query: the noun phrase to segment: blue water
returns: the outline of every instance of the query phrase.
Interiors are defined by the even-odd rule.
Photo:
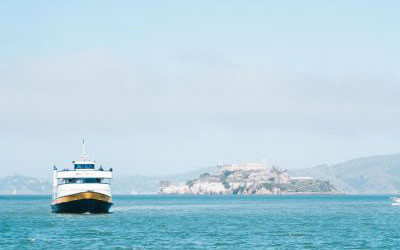
[[[0,196],[0,249],[139,249],[258,249],[341,249],[345,248],[358,249],[400,249],[400,206],[391,206],[389,196],[209,196],[115,196],[111,214],[91,215],[52,214],[50,210],[50,196]]]

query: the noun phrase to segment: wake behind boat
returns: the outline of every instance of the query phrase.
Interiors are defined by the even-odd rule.
[[[72,170],[65,169],[59,171],[55,166],[53,172],[53,198],[51,206],[53,212],[58,213],[108,213],[112,203],[111,189],[112,169],[106,171],[100,165],[100,169],[95,169],[95,161],[89,158],[85,151],[85,146],[83,140],[82,148],[82,152],[78,161],[73,161],[74,169]]]

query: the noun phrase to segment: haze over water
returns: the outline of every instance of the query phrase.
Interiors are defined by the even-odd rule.
[[[400,219],[398,215],[400,207],[390,206],[389,196],[347,196],[343,195],[327,196],[169,196],[150,195],[146,196],[113,196],[115,204],[111,214],[93,215],[54,214],[49,211],[50,196],[0,196],[0,249],[51,249],[62,248],[85,249],[203,249],[207,248],[220,249],[263,249],[267,248],[284,249],[341,249],[346,248],[369,249],[381,249],[396,248],[400,243]]]

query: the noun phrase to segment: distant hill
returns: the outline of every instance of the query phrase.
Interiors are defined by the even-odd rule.
[[[49,181],[44,181],[34,178],[24,176],[20,175],[11,176],[0,178],[0,194],[51,194],[51,185]]]
[[[322,165],[310,168],[288,170],[289,176],[308,176],[323,180],[328,180],[336,189],[352,194],[395,194],[400,192],[400,154],[389,155],[366,157],[354,159],[346,162],[332,165]],[[145,176],[138,175],[123,177],[116,177],[112,182],[114,194],[132,194],[157,193],[159,189],[159,182],[166,180],[179,183],[198,178],[199,174],[208,173],[212,174],[217,171],[217,167],[208,167],[173,175]],[[17,175],[8,177],[0,178],[0,194],[10,194],[14,193],[21,194],[51,194],[51,186],[50,181],[43,181],[33,178]]]
[[[204,172],[213,173],[218,169],[215,167],[207,167],[179,174],[170,175],[148,176],[144,176],[138,175],[122,177],[117,177],[112,180],[112,190],[114,194],[144,194],[157,193],[159,190],[159,182],[165,180],[170,180],[176,182],[185,182],[190,179],[194,179]],[[34,178],[19,175],[15,175],[2,178],[0,178],[0,194],[51,194],[51,180],[44,181]]]
[[[123,177],[116,177],[112,183],[113,193],[118,194],[137,194],[154,193],[158,193],[159,189],[159,185],[160,181],[169,180],[175,182],[185,182],[190,179],[194,179],[203,173],[214,173],[217,171],[217,167],[207,167],[205,168],[200,168],[195,170],[182,173],[178,174],[169,175],[147,176],[143,176],[139,175]]]
[[[346,162],[332,165],[322,165],[311,168],[303,169],[297,169],[289,170],[290,175],[305,176],[309,176],[323,180],[327,180],[338,189],[344,191],[345,193],[362,194],[395,194],[400,192],[400,154],[395,154],[393,155],[387,155],[366,157],[354,159]]]

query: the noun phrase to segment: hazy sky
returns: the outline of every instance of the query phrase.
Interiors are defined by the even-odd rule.
[[[323,163],[335,163],[355,157],[400,152],[400,31],[400,5],[398,1],[167,1],[10,1],[0,3],[0,177],[16,173],[47,178],[54,164],[62,168],[67,167],[79,156],[82,138],[86,139],[86,150],[101,164],[113,167],[116,175],[176,173],[223,162],[258,161],[265,157],[269,162],[287,168],[309,167]]]

